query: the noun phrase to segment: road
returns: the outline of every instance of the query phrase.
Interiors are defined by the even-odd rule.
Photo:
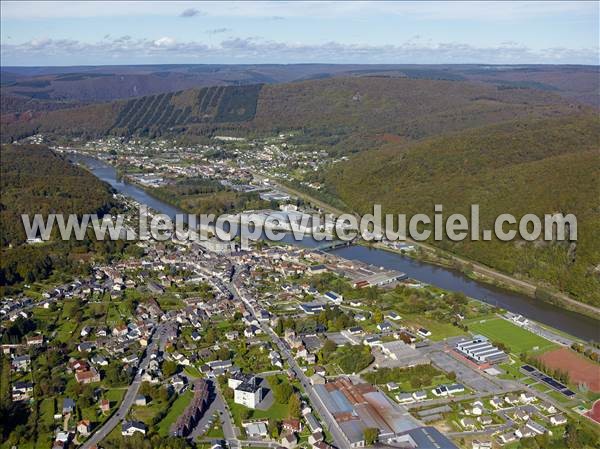
[[[277,346],[281,353],[286,359],[289,365],[302,385],[309,399],[312,406],[316,411],[324,423],[325,427],[329,430],[332,436],[334,445],[340,449],[350,449],[350,443],[342,432],[334,418],[316,393],[307,376],[297,363],[288,347],[273,330],[272,328],[265,323],[259,321],[264,333],[268,335]],[[236,299],[241,300],[254,318],[256,318],[256,312],[250,302],[240,294],[239,290],[236,284],[237,277],[239,273],[239,267],[236,265],[232,279],[228,286],[232,294]]]
[[[101,441],[109,435],[112,431],[126,416],[134,402],[139,390],[141,383],[141,375],[148,365],[150,358],[150,354],[153,352],[156,345],[164,345],[165,334],[163,325],[159,325],[157,329],[152,334],[148,345],[145,352],[144,356],[138,365],[138,368],[133,380],[129,386],[117,411],[100,427],[88,439],[81,447],[81,449],[89,449],[95,446],[98,446]],[[157,343],[156,339],[157,333],[159,342]]]
[[[212,384],[213,395],[212,402],[188,437],[193,441],[198,437],[202,436],[215,421],[214,416],[219,420],[226,440],[230,442],[231,447],[237,447],[239,442],[235,430],[231,414],[223,398],[217,382],[209,380],[207,381]]]

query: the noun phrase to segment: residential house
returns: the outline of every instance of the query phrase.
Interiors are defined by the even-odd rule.
[[[485,410],[481,401],[477,401],[472,404],[471,413],[473,415],[477,416],[481,416]]]
[[[539,408],[547,413],[552,414],[556,413],[557,410],[553,404],[546,402],[542,402],[537,405],[538,407]]]
[[[498,436],[499,441],[503,444],[507,444],[513,442],[517,440],[517,436],[516,436],[514,431],[509,431]]]
[[[463,428],[467,430],[471,430],[475,429],[476,425],[476,421],[473,419],[468,417],[464,417],[460,419],[460,423]]]
[[[302,431],[302,424],[300,420],[299,419],[287,418],[289,419],[284,419],[281,424],[282,429],[285,431],[293,432],[297,432],[298,433]]]
[[[28,400],[33,392],[33,383],[29,382],[17,381],[12,386],[12,400],[15,401]]]
[[[261,401],[263,397],[263,390],[258,384],[258,382],[255,377],[251,382],[246,382],[241,384],[235,388],[234,393],[234,402],[245,406],[254,410]]]
[[[94,368],[92,367],[88,370],[80,370],[75,373],[75,378],[77,382],[83,384],[87,384],[95,382],[100,382],[101,378],[100,373]]]
[[[229,331],[225,333],[225,337],[230,341],[234,341],[239,338],[239,333],[236,331]]]
[[[565,416],[561,414],[556,414],[558,415],[551,416],[550,419],[550,423],[554,426],[563,425],[567,423],[567,420]]]
[[[488,415],[483,415],[485,416],[480,416],[476,419],[484,426],[488,426],[492,424],[493,422],[492,418]]]
[[[381,332],[386,332],[391,331],[393,327],[392,326],[389,322],[385,321],[383,322],[378,324],[377,327]]]
[[[529,403],[536,401],[537,398],[532,394],[528,392],[524,392],[520,394],[520,398],[521,402],[528,404]]]
[[[281,446],[287,449],[292,449],[296,447],[298,443],[298,440],[296,435],[292,432],[287,432],[282,435],[280,442]]]
[[[122,436],[131,436],[138,432],[145,436],[147,429],[144,423],[137,421],[123,421],[122,426],[122,433],[121,431]]]
[[[497,397],[494,397],[489,400],[490,405],[494,408],[497,409],[498,409],[502,408],[503,404],[503,400],[502,399]]]
[[[69,398],[65,398],[63,401],[62,412],[63,415],[69,414],[73,412],[75,408],[75,402],[73,399]]]
[[[417,392],[413,392],[412,395],[416,402],[417,401],[421,401],[427,399],[427,393],[424,391],[415,391]]]
[[[417,331],[418,334],[424,337],[428,337],[431,336],[431,332],[427,329],[422,327],[420,328],[418,328]]]
[[[411,403],[415,401],[415,400],[411,393],[401,393],[396,395],[395,394],[395,398],[398,403],[402,404]]]
[[[522,409],[518,409],[514,411],[512,415],[515,420],[527,421],[530,417],[529,413],[526,410]]]
[[[530,419],[531,420],[527,420],[526,427],[532,430],[535,434],[540,435],[547,433],[548,431],[545,427],[534,421]]]
[[[110,410],[110,401],[107,399],[101,399],[100,402],[100,409],[103,414],[108,413]]]
[[[18,356],[13,359],[11,363],[12,366],[14,370],[22,372],[26,372],[29,371],[31,364],[31,360],[29,355],[21,355],[23,356]]]
[[[91,430],[91,424],[89,420],[82,420],[78,422],[77,427],[77,432],[83,436],[87,436],[90,434]]]
[[[472,441],[472,449],[492,449],[493,445],[492,446],[492,441],[481,441],[476,439]]]

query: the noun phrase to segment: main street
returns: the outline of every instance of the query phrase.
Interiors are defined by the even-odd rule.
[[[333,439],[333,444],[340,449],[350,449],[350,443],[338,426],[336,421],[315,391],[307,376],[297,363],[292,354],[289,348],[273,330],[270,326],[260,320],[262,330],[272,339],[288,362],[289,365],[302,385],[312,405],[331,434]],[[256,312],[251,304],[240,292],[236,284],[239,267],[236,265],[232,279],[228,286],[234,298],[241,300],[254,318],[256,318]]]
[[[112,431],[127,415],[134,402],[139,390],[141,383],[141,377],[143,372],[147,367],[150,360],[150,355],[154,352],[154,348],[158,345],[159,347],[163,346],[166,338],[165,329],[164,325],[159,325],[153,332],[150,337],[144,356],[140,362],[133,380],[129,386],[118,409],[101,427],[97,429],[85,443],[81,447],[81,449],[90,449],[95,446],[98,446],[101,441],[109,435]],[[158,343],[156,340],[158,336]]]

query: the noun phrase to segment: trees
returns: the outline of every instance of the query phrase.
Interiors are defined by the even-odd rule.
[[[240,413],[240,419],[242,420],[246,420],[250,418],[252,414],[252,411],[249,409],[245,407],[242,407],[240,410],[239,415]]]
[[[373,362],[374,358],[369,347],[364,345],[360,345],[356,346],[344,346],[338,349],[334,355],[334,360],[345,373],[356,373],[363,370]]]
[[[165,360],[162,365],[162,370],[163,374],[165,377],[169,377],[173,375],[177,372],[178,368],[178,364],[176,362],[169,360]]]
[[[365,428],[363,432],[363,436],[365,440],[365,444],[368,446],[373,445],[377,440],[379,434],[379,430],[376,428]]]
[[[268,421],[268,431],[270,436],[274,439],[278,439],[280,434],[279,422],[274,418],[270,417]]]
[[[373,321],[377,323],[379,323],[383,322],[384,317],[383,316],[383,312],[379,309],[375,309],[373,312]]]
[[[301,402],[298,394],[296,393],[295,393],[290,396],[288,404],[288,417],[291,418],[299,419],[301,416]]]
[[[219,348],[216,353],[218,359],[221,360],[226,360],[230,358],[231,354],[230,348],[223,346]]]
[[[319,359],[322,363],[326,363],[330,360],[330,356],[336,351],[337,347],[336,343],[334,341],[330,339],[326,339],[325,343],[324,344],[319,353]]]
[[[113,387],[116,386],[121,386],[127,384],[129,381],[129,377],[123,368],[123,364],[116,361],[111,361],[104,371],[105,377],[107,384]]]
[[[279,318],[276,323],[274,331],[275,331],[277,335],[282,336],[284,332],[284,324],[282,319],[280,318]]]
[[[277,376],[273,376],[269,378],[269,383],[271,387],[274,397],[276,401],[283,404],[287,403],[290,398],[294,392],[294,387],[285,380],[280,380]]]
[[[577,258],[573,257],[573,246],[563,241],[539,245],[539,241],[525,242],[521,245],[509,245],[498,240],[452,242],[447,238],[435,243],[432,235],[429,242],[440,248],[521,278],[529,278],[551,287],[536,290],[536,297],[552,302],[556,297],[552,289],[559,289],[584,302],[597,305],[600,300],[600,280],[590,274],[589,267],[594,267],[593,254],[598,255],[597,241],[600,237],[597,216],[588,206],[598,196],[581,189],[581,185],[595,185],[594,172],[598,171],[597,142],[599,127],[597,116],[564,116],[545,120],[534,119],[503,123],[421,141],[398,151],[399,145],[360,153],[343,164],[336,165],[324,176],[327,190],[334,193],[354,211],[360,214],[370,212],[373,203],[381,204],[383,213],[403,213],[409,216],[430,208],[434,204],[443,204],[445,213],[461,213],[469,216],[469,204],[478,203],[482,212],[480,219],[482,226],[490,225],[501,212],[522,216],[524,211],[542,215],[548,210],[567,210],[577,216],[579,234],[588,236],[585,242],[577,241]],[[462,297],[450,297],[457,309],[465,305]],[[558,189],[555,179],[565,179]],[[445,175],[450,172],[457,174],[451,179]],[[401,199],[396,194],[397,190],[404,192]],[[404,174],[400,179],[397,175],[399,170]],[[529,195],[534,191],[540,194]]]
[[[388,382],[396,382],[401,383],[406,381],[410,381],[412,388],[419,388],[423,386],[427,386],[431,384],[433,378],[442,374],[443,373],[431,365],[418,365],[413,367],[403,368],[398,367],[392,368],[381,368],[376,371],[372,371],[365,373],[363,377],[369,382],[375,384],[384,384]],[[448,373],[448,377],[452,380],[452,373]]]

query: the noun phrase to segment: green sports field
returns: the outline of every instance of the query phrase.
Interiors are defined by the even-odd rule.
[[[494,341],[498,341],[502,342],[508,346],[512,353],[519,354],[532,350],[537,347],[536,351],[545,351],[557,346],[551,342],[515,325],[499,317],[483,320],[483,322],[475,321],[468,324],[469,330],[474,333],[483,335]]]

